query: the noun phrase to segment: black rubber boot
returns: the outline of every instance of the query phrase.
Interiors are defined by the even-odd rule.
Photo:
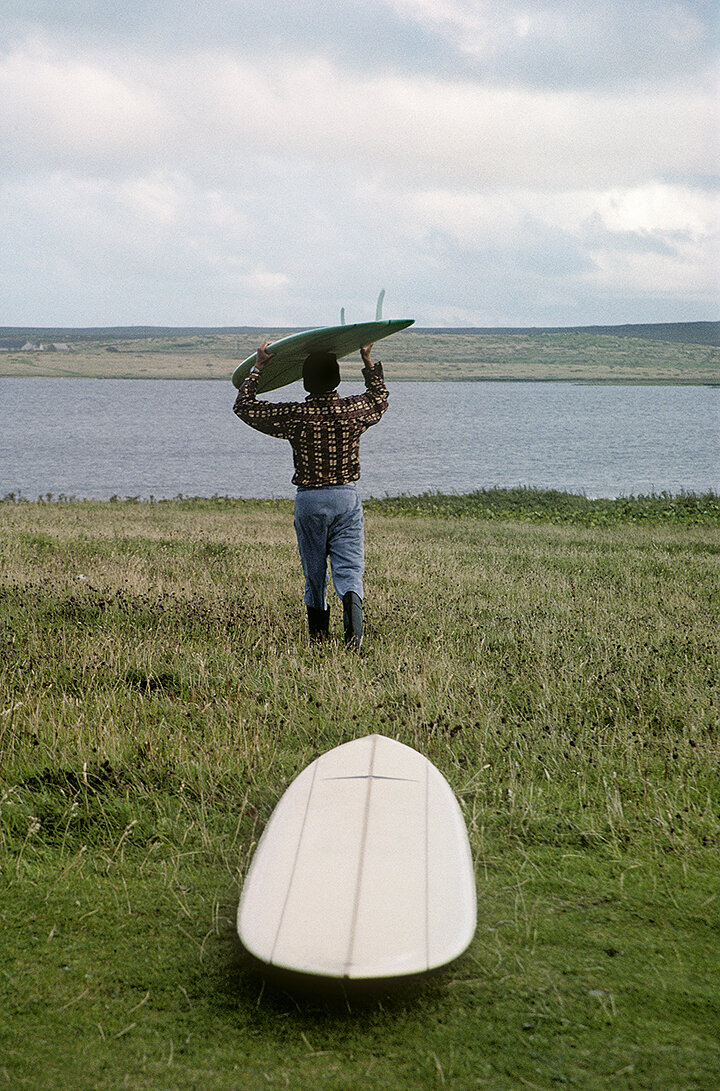
[[[326,639],[329,633],[329,621],[330,611],[329,607],[323,610],[307,606],[307,611],[309,632],[311,640],[320,641]]]
[[[362,644],[363,630],[363,621],[362,600],[357,593],[350,591],[343,596],[343,616],[345,639],[346,646],[360,650]]]

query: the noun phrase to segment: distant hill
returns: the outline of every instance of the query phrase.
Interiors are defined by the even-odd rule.
[[[510,327],[450,328],[423,329],[423,332],[444,333],[458,333],[496,336],[506,334],[530,336],[548,334],[587,334],[634,338],[672,343],[679,343],[705,345],[720,347],[720,322],[707,321],[699,322],[605,325],[565,327]]]
[[[45,343],[59,341],[76,343],[119,340],[126,341],[153,338],[162,338],[225,335],[255,335],[265,327],[248,326],[228,327],[176,327],[154,326],[129,326],[127,327],[84,327],[78,328],[62,327],[0,327],[0,344],[4,346],[10,343],[14,347],[25,341],[31,341]],[[288,333],[295,332],[295,328],[288,328]]]
[[[436,328],[414,327],[417,332],[445,334],[468,334],[485,335],[518,334],[529,336],[564,333],[607,335],[673,343],[720,346],[720,321],[607,325],[565,327],[486,327]],[[145,339],[155,337],[167,337],[263,334],[267,329],[258,326],[202,327],[129,326],[125,327],[87,327],[83,328],[51,327],[0,327],[0,347],[18,349],[27,341],[42,342],[79,342]],[[273,333],[282,332],[288,334],[305,327],[287,327],[280,331],[273,326]]]

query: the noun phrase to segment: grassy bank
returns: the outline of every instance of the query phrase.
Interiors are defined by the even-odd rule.
[[[671,326],[655,331],[667,340],[644,337],[619,327],[617,333],[595,330],[456,331],[408,329],[377,345],[376,352],[392,381],[415,380],[474,381],[564,381],[602,383],[720,384],[720,349],[717,344],[673,339]],[[68,351],[10,351],[0,353],[0,376],[25,376],[228,380],[238,362],[251,355],[262,340],[283,338],[288,331],[257,328],[230,333],[166,333],[123,339],[111,331],[72,341],[72,330],[62,340]],[[343,379],[359,379],[361,367],[358,354],[342,365]]]
[[[2,883],[0,1081],[14,1088],[556,1088],[714,1089],[720,1082],[720,956],[717,945],[719,861],[720,516],[717,497],[604,502],[599,521],[589,500],[523,491],[462,498],[406,498],[367,504],[367,652],[349,657],[336,641],[318,650],[306,644],[297,554],[288,502],[229,501],[8,503],[0,505],[0,798]],[[477,871],[479,922],[473,946],[454,966],[413,990],[367,997],[300,998],[260,980],[237,949],[233,921],[240,881],[260,831],[288,781],[322,750],[375,730],[422,749],[449,779],[465,812]]]

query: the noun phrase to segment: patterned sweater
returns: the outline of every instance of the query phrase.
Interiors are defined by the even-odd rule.
[[[238,417],[253,428],[265,434],[288,440],[292,446],[295,472],[291,482],[300,487],[320,487],[347,484],[357,481],[360,476],[359,449],[360,438],[367,428],[378,422],[388,407],[388,394],[381,365],[378,361],[372,368],[363,368],[366,390],[364,394],[341,398],[336,390],[316,395],[308,395],[304,402],[261,402],[256,400],[258,373],[251,374],[241,386],[233,410]]]

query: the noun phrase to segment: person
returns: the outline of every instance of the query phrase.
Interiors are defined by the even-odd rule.
[[[341,376],[336,356],[328,352],[312,352],[303,363],[302,378],[307,395],[304,402],[259,402],[256,397],[259,375],[272,356],[265,341],[257,350],[256,363],[241,386],[233,408],[238,418],[264,434],[288,440],[292,446],[294,467],[293,483],[297,488],[294,507],[294,523],[305,581],[305,601],[310,639],[322,640],[328,636],[330,611],[327,596],[329,558],[334,587],[343,605],[344,643],[359,650],[363,635],[364,524],[362,504],[355,485],[360,476],[359,445],[362,434],[381,419],[389,404],[381,363],[371,361],[372,344],[361,348],[365,393],[341,398],[337,391]]]

